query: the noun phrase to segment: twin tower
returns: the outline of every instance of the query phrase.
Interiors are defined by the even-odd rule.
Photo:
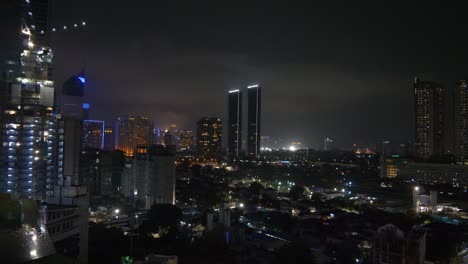
[[[247,102],[248,106],[247,121],[247,153],[250,158],[259,158],[260,154],[261,108],[261,87],[258,85],[252,85],[247,87]],[[243,94],[241,90],[230,90],[228,96],[228,150],[231,157],[238,157],[242,156],[242,117],[243,113],[242,102]]]

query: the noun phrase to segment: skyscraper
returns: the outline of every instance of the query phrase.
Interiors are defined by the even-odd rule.
[[[468,160],[468,88],[467,86],[468,80],[461,80],[457,83],[457,87],[454,94],[455,100],[455,151],[458,161],[464,162]]]
[[[0,147],[0,191],[38,199],[44,198],[47,190],[53,190],[54,177],[52,171],[54,167],[47,164],[52,163],[49,146],[52,142],[49,130],[53,124],[54,84],[50,77],[50,69],[52,61],[52,52],[49,46],[46,32],[47,24],[48,1],[8,1],[2,4],[0,21],[2,32],[0,51],[0,60],[2,74],[0,81],[0,139],[2,143]]]
[[[48,19],[49,5],[48,0],[15,1],[9,0],[2,2],[2,7],[0,10],[0,79],[7,80],[13,80],[18,77],[21,77],[23,69],[21,62],[23,59],[21,54],[24,52],[25,33],[29,33],[31,42],[34,47],[30,47],[34,50],[49,46],[48,35]],[[23,34],[18,33],[23,32]]]
[[[152,204],[162,204],[166,203],[175,204],[175,156],[176,150],[174,145],[169,146],[157,145],[152,145],[150,146],[137,146],[134,162],[135,170],[135,184],[134,195],[136,192],[136,199],[147,209],[151,208]]]
[[[164,134],[163,138],[164,140],[164,145],[168,146],[169,145],[175,145],[173,146],[177,145],[177,141],[175,136],[174,133],[167,131]]]
[[[83,123],[83,146],[85,147],[98,149],[102,149],[104,148],[105,130],[104,125],[104,121],[100,120],[84,120]]]
[[[193,149],[194,143],[194,139],[193,132],[190,130],[182,130],[180,134],[179,141],[179,148],[182,150],[189,150]]]
[[[65,82],[60,90],[57,107],[57,113],[51,123],[53,127],[49,128],[49,135],[52,139],[53,144],[48,146],[52,151],[52,163],[47,162],[47,168],[51,167],[55,169],[53,185],[53,191],[48,191],[46,199],[43,205],[44,220],[57,250],[63,254],[78,257],[83,261],[87,262],[89,192],[88,194],[89,179],[81,172],[82,152],[83,120],[89,109],[89,104],[83,103],[85,86],[86,81],[84,71],[77,75],[73,75]]]
[[[440,158],[444,152],[444,89],[441,85],[431,82],[421,81],[416,77],[414,81],[415,107],[415,147],[417,159],[425,160],[432,158]]]
[[[56,159],[57,175],[58,181],[54,184],[61,185],[68,181],[75,185],[80,184],[86,184],[86,179],[82,179],[79,172],[80,156],[82,148],[83,128],[83,121],[89,109],[89,104],[84,104],[84,95],[86,79],[84,69],[79,74],[73,75],[65,81],[61,89],[58,93],[58,99],[56,105],[56,110],[57,114],[54,120],[55,124],[55,138],[54,153],[53,157]]]
[[[127,116],[129,117],[119,118],[116,122],[115,130],[116,148],[124,151],[126,156],[132,156],[137,146],[142,146],[149,145],[153,144],[155,139],[154,130],[154,123],[145,117],[135,116]]]
[[[332,150],[332,148],[333,140],[329,138],[325,138],[327,139],[324,139],[324,143],[323,148],[324,151],[328,151]]]
[[[111,126],[106,126],[104,130],[104,149],[107,150],[114,150],[115,148],[115,141],[114,128]]]
[[[261,126],[261,87],[258,85],[252,85],[247,87],[248,89],[248,112],[247,143],[247,150],[249,156],[255,158],[259,158],[260,154],[260,148]]]
[[[222,122],[220,118],[216,118],[202,117],[197,123],[197,157],[202,161],[209,161],[216,162],[221,160],[222,154]]]
[[[230,155],[234,157],[239,157],[241,152],[242,138],[242,92],[239,90],[231,90],[228,94],[228,150]]]

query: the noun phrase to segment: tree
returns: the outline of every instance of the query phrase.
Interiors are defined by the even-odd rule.
[[[322,199],[320,194],[318,193],[313,193],[311,197],[311,199],[314,205],[317,206],[322,204]]]
[[[163,227],[172,226],[176,226],[182,218],[182,214],[181,210],[177,206],[170,204],[154,204],[151,208],[148,214],[149,221],[153,224],[157,226],[165,226]]]
[[[154,232],[159,232],[162,228],[168,231],[175,230],[178,224],[182,218],[182,213],[180,209],[176,206],[171,204],[154,204],[148,212],[148,221],[146,221],[141,225],[140,230],[141,232],[146,234]]]
[[[442,223],[432,223],[425,226],[428,228],[427,241],[427,259],[433,261],[441,261],[443,264],[443,261],[447,262],[457,256],[457,249],[466,239],[465,233],[468,231],[468,227],[465,225],[456,226],[448,224]]]
[[[351,241],[345,241],[337,248],[336,253],[336,257],[337,263],[347,264],[350,263],[355,263],[355,259],[359,258],[360,256],[360,251],[356,244],[357,243],[355,243]]]
[[[249,186],[249,190],[250,194],[256,197],[258,197],[263,189],[264,189],[264,187],[261,183],[257,182],[252,182]]]
[[[273,212],[271,212],[268,216],[265,222],[268,228],[278,231],[283,232],[287,232],[291,230],[294,226],[296,222],[296,220],[292,218],[289,214],[285,213]]]
[[[96,224],[94,225],[90,225],[89,234],[89,263],[119,263],[122,256],[130,255],[130,245],[129,238],[123,235],[122,231],[118,228],[106,228],[106,226],[102,224]]]
[[[302,198],[305,191],[305,188],[303,186],[295,185],[293,186],[292,186],[289,193],[292,199],[298,200]]]
[[[294,241],[281,247],[274,252],[275,258],[274,263],[305,263],[312,264],[316,263],[315,257],[305,243],[301,241]]]

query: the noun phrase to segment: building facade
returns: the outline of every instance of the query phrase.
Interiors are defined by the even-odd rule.
[[[231,157],[239,157],[241,153],[242,143],[242,92],[239,90],[231,90],[228,94],[228,151]]]
[[[415,149],[417,158],[421,160],[427,160],[431,158],[438,159],[444,154],[444,124],[445,126],[444,100],[445,92],[443,87],[437,83],[422,81],[415,77],[414,83],[415,105]]]
[[[197,157],[199,161],[210,162],[219,162],[222,158],[222,122],[220,118],[216,118],[202,117],[197,123]]]
[[[91,196],[110,195],[120,194],[122,183],[122,176],[124,172],[125,162],[125,157],[123,152],[119,150],[112,150],[86,149],[82,151],[81,166],[81,172],[83,176],[88,179],[88,188]]]
[[[192,150],[194,147],[194,138],[193,131],[189,130],[181,130],[181,132],[179,138],[179,149],[182,150]]]
[[[333,148],[333,140],[329,138],[325,138],[327,139],[324,139],[323,148],[324,151],[331,151]]]
[[[382,160],[380,168],[381,172],[381,177],[392,178],[397,178],[413,183],[426,184],[430,185],[437,184],[446,184],[457,188],[461,187],[468,188],[468,166],[456,164],[434,163],[425,163],[403,158],[394,158],[388,157]]]
[[[107,150],[114,150],[115,148],[115,141],[114,128],[111,126],[106,126],[104,130],[104,149]]]
[[[0,139],[2,143],[0,147],[0,191],[25,197],[37,199],[43,199],[47,191],[53,190],[54,178],[51,172],[52,167],[48,167],[48,163],[51,163],[49,144],[52,144],[49,130],[53,126],[54,84],[51,78],[52,51],[48,45],[48,40],[46,32],[48,23],[48,1],[35,1],[19,2],[9,1],[2,6],[2,15],[0,19],[2,26],[2,35],[5,34],[5,39],[0,39],[1,46],[0,53],[2,75],[0,79]]]
[[[104,149],[105,139],[105,130],[104,121],[100,120],[84,120],[83,123],[83,145],[85,148]]]
[[[138,146],[150,145],[154,143],[155,138],[154,131],[154,123],[146,117],[134,116],[127,116],[129,117],[120,118],[116,121],[115,130],[115,140],[116,148],[121,150],[128,156],[133,156],[136,148]]]
[[[140,206],[149,209],[154,204],[162,204],[166,203],[173,204],[175,203],[175,159],[176,150],[174,145],[169,146],[157,145],[153,145],[149,146],[138,146],[137,149],[133,164],[134,170],[135,187],[133,191],[136,200]]]
[[[261,127],[261,87],[258,85],[247,86],[248,90],[248,115],[247,138],[247,147],[248,155],[253,158],[260,158]]]
[[[468,88],[467,86],[468,80],[461,80],[457,82],[457,86],[454,94],[455,104],[455,152],[458,161],[463,162],[468,161]]]
[[[426,234],[424,231],[415,229],[411,230],[405,234],[405,232],[393,225],[388,224],[379,228],[374,239],[373,256],[373,263],[380,264],[393,263],[404,264],[408,263],[421,264],[425,263],[426,251]]]

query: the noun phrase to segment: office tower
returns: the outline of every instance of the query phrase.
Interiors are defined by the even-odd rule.
[[[155,128],[154,133],[153,131],[155,138],[155,143],[158,144],[164,144],[164,129],[159,128]]]
[[[115,129],[116,149],[120,149],[124,152],[126,156],[131,156],[135,153],[136,146],[140,146],[149,145],[153,144],[155,139],[154,130],[154,123],[145,117],[135,116],[130,116],[126,117],[117,119]]]
[[[84,120],[83,123],[83,145],[85,148],[104,149],[105,132],[104,121],[100,120]]]
[[[32,50],[39,50],[43,47],[48,47],[48,0],[31,0],[27,1],[2,1],[2,7],[0,10],[0,80],[13,80],[18,77],[22,77],[23,68],[21,62],[23,59],[21,55],[24,50],[25,33],[29,34],[31,42]],[[18,33],[23,32],[23,34]]]
[[[165,132],[163,137],[164,141],[164,145],[168,146],[169,145],[177,145],[176,138],[174,134],[166,130],[166,132]]]
[[[58,252],[79,256],[82,262],[87,262],[88,201],[86,187],[79,186],[79,176],[78,165],[81,143],[81,121],[62,113],[54,114],[54,84],[51,80],[52,51],[48,45],[48,0],[29,0],[27,1],[8,1],[2,4],[0,20],[2,25],[13,24],[3,29],[15,31],[9,33],[2,30],[1,34],[12,35],[12,39],[0,37],[0,64],[3,72],[0,82],[0,136],[3,143],[0,147],[0,191],[41,200],[41,219],[48,229],[52,241]],[[21,53],[14,54],[19,48]],[[68,214],[73,209],[76,213]],[[4,19],[9,21],[3,24]]]
[[[194,145],[194,139],[193,132],[190,130],[182,130],[179,137],[179,148],[182,150],[189,150],[193,149]]]
[[[175,204],[175,146],[150,145],[148,146],[137,146],[137,149],[134,160],[134,170],[135,186],[133,192],[135,194],[135,198],[141,206],[147,209],[151,208],[152,204],[165,203]]]
[[[457,82],[457,87],[454,94],[455,104],[455,152],[458,161],[463,162],[468,161],[468,93],[467,80],[461,80]]]
[[[115,141],[114,128],[111,126],[106,126],[104,130],[104,149],[107,150],[114,150],[115,148]]]
[[[204,161],[209,161],[216,162],[221,160],[222,156],[222,122],[220,118],[216,118],[202,117],[197,123],[197,156],[199,160]]]
[[[438,84],[431,82],[421,81],[416,77],[414,81],[415,107],[415,148],[417,158],[421,160],[427,160],[430,158],[439,158],[443,155],[444,151],[444,89]]]
[[[80,172],[83,176],[83,177],[87,179],[88,191],[91,197],[93,196],[100,195],[101,169],[101,161],[104,151],[99,149],[84,149],[81,151],[80,166]]]
[[[239,90],[231,90],[228,94],[228,150],[230,155],[234,157],[239,157],[241,152],[242,138],[242,92]]]
[[[120,193],[122,175],[124,170],[125,162],[125,157],[123,152],[119,150],[86,149],[82,151],[80,168],[81,172],[88,180],[89,192],[91,196],[104,195],[114,195]]]
[[[56,109],[58,113],[65,113],[66,116],[80,120],[88,119],[87,118],[90,106],[89,103],[85,103],[85,96],[86,78],[85,69],[83,69],[77,74],[73,75],[66,80],[62,86],[60,93],[58,93],[58,101],[56,105]]]
[[[53,190],[52,164],[49,168],[47,163],[51,162],[48,147],[50,142],[49,131],[51,125],[53,125],[52,114],[54,103],[54,84],[50,77],[50,69],[52,61],[52,54],[45,31],[47,27],[48,2],[36,0],[23,3],[10,1],[3,3],[0,20],[4,38],[0,38],[0,62],[2,73],[0,80],[0,142],[0,191],[36,199],[43,199],[47,191]]]
[[[326,138],[324,141],[323,149],[324,151],[328,151],[332,150],[332,148],[333,140],[329,138]]]
[[[248,90],[248,112],[247,143],[247,150],[249,156],[255,158],[259,158],[260,154],[260,147],[261,125],[261,87],[258,85],[247,86]]]
[[[57,114],[53,120],[54,127],[48,130],[53,137],[51,148],[53,164],[55,164],[55,172],[56,178],[53,191],[48,192],[44,203],[41,212],[51,238],[58,252],[70,256],[77,257],[82,261],[87,262],[88,224],[89,195],[88,190],[89,179],[81,172],[82,152],[83,120],[89,109],[89,104],[84,103],[85,78],[84,70],[77,75],[72,75],[64,84],[58,94]]]

